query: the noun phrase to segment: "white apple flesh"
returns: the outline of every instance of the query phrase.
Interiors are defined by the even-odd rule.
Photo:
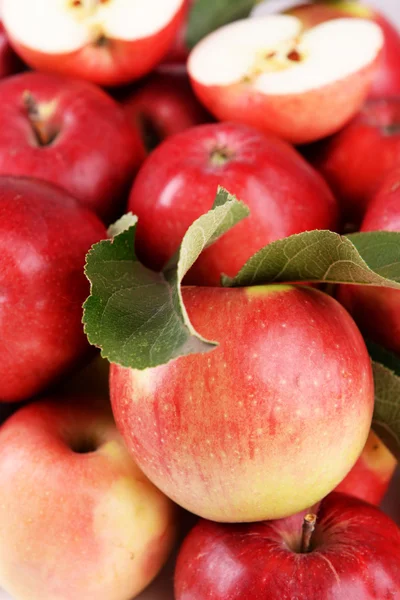
[[[180,26],[184,11],[184,0],[93,0],[3,0],[3,21],[11,42],[18,54],[32,67],[41,70],[80,77],[101,85],[112,86],[135,80],[152,70],[166,55]]]
[[[287,15],[273,15],[254,19],[241,20],[221,28],[208,36],[196,46],[189,57],[188,69],[195,92],[207,108],[220,120],[239,121],[276,134],[294,143],[307,143],[326,136],[338,130],[358,111],[368,94],[377,60],[383,45],[383,36],[380,28],[374,23],[361,19],[340,19],[324,23],[304,32],[301,20]]]

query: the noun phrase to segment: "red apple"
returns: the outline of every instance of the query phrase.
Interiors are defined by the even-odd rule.
[[[387,491],[396,468],[397,462],[394,457],[373,431],[371,431],[365,447],[361,456],[353,468],[343,481],[337,486],[336,491],[348,494],[375,505],[379,505],[382,501]]]
[[[293,148],[283,141],[240,124],[223,123],[202,126],[189,130],[165,141],[146,161],[135,180],[129,200],[129,210],[138,215],[137,242],[138,251],[145,263],[156,269],[161,268],[177,249],[186,231],[193,221],[212,207],[218,185],[222,185],[250,207],[251,215],[203,253],[189,274],[187,281],[201,285],[219,284],[221,273],[236,275],[247,259],[262,247],[274,240],[307,230],[320,229],[334,229],[337,221],[337,206],[332,194],[323,180],[301,157]]]
[[[2,115],[2,126],[0,130],[0,174],[29,176],[55,183],[69,192],[105,219],[117,213],[123,195],[129,186],[135,170],[143,158],[141,142],[137,133],[133,131],[122,108],[104,92],[91,84],[50,75],[35,73],[25,73],[0,82],[0,111]]]
[[[174,64],[185,63],[189,55],[190,51],[187,45],[186,39],[188,22],[189,12],[196,0],[184,0],[184,17],[180,27],[175,37],[174,43],[166,57],[163,63],[170,64]]]
[[[195,514],[217,521],[240,522],[283,517],[293,514],[318,501],[340,483],[359,457],[369,434],[374,398],[370,359],[361,335],[347,312],[331,297],[314,289],[297,286],[263,286],[250,288],[183,288],[183,297],[191,322],[200,334],[219,343],[218,348],[207,354],[186,356],[162,366],[142,371],[111,365],[110,392],[117,425],[136,461],[152,482],[176,502]]]
[[[89,292],[89,285],[83,272],[86,253],[93,244],[106,237],[106,230],[98,218],[64,191],[44,182],[22,178],[0,177],[0,337],[3,341],[0,352],[0,401],[14,401],[26,399],[40,392],[83,359],[90,350],[81,325],[82,305]]]
[[[323,3],[302,5],[289,10],[288,14],[299,18],[305,28],[310,28],[329,20],[346,17],[350,17],[370,19],[380,26],[384,36],[384,45],[379,63],[374,74],[372,88],[369,95],[375,97],[400,95],[400,34],[394,25],[381,13],[357,1],[327,1]]]
[[[144,145],[143,154],[151,151],[162,141],[169,136],[179,133],[196,125],[209,122],[212,118],[199,103],[193,93],[186,75],[181,73],[166,73],[162,74],[155,74],[150,78],[139,88],[127,95],[122,101],[124,109],[133,125],[138,130]]]
[[[0,20],[0,79],[21,71],[23,67],[22,63],[11,47],[8,37],[3,24]]]
[[[282,520],[246,525],[222,525],[201,520],[185,540],[178,558],[175,574],[175,600],[285,600],[396,600],[400,589],[400,530],[393,521],[378,509],[357,499],[334,493],[322,501],[313,514],[299,514]]]
[[[175,511],[171,502],[151,484],[131,459],[117,431],[109,410],[104,408],[101,402],[91,403],[88,397],[76,395],[67,401],[57,398],[29,405],[16,413],[0,430],[0,583],[17,600],[125,600],[133,598],[153,579],[165,561],[175,538]]]
[[[12,45],[25,62],[35,69],[82,78],[101,85],[110,86],[117,85],[135,80],[150,72],[166,55],[179,29],[184,13],[184,0],[148,0],[144,3],[140,0],[72,0],[61,2],[50,0],[2,0],[3,20]]]
[[[338,294],[339,299],[351,313],[366,337],[394,352],[400,354],[400,294],[398,290],[375,288],[366,288],[362,286],[340,286]],[[369,207],[362,224],[361,231],[367,231],[383,230],[400,232],[400,168],[390,174],[379,192]],[[400,150],[400,134],[399,137],[399,152]]]
[[[212,33],[201,41],[191,52],[188,63],[188,70],[195,92],[210,112],[219,119],[237,121],[275,134],[297,144],[315,141],[339,130],[361,107],[368,94],[383,42],[382,32],[375,23],[362,19],[346,19],[332,20],[304,32],[301,20],[288,15],[271,15],[262,17],[237,21]]]
[[[312,149],[311,161],[326,179],[341,204],[346,219],[355,226],[359,226],[370,202],[382,184],[385,177],[396,165],[400,165],[400,98],[388,98],[368,101],[359,114],[351,123],[335,136]]]

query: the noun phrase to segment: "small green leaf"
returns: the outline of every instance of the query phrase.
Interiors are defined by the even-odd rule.
[[[197,0],[194,4],[189,14],[188,25],[186,37],[187,44],[190,49],[194,47],[197,43],[207,35],[224,25],[240,19],[248,17],[254,6],[261,0]]]
[[[400,377],[391,369],[378,362],[373,362],[373,367],[375,387],[375,406],[372,426],[374,430],[397,459],[400,460]],[[397,372],[400,372],[400,360],[396,357],[392,357],[397,363]]]
[[[223,285],[232,287],[256,285],[277,282],[311,282],[361,284],[365,285],[390,287],[400,289],[400,232],[372,232],[355,234],[344,236],[328,231],[309,231],[276,241],[265,247],[250,258],[235,278],[222,277]]]
[[[83,322],[90,343],[100,348],[104,357],[123,366],[142,369],[166,363],[180,356],[212,350],[217,344],[201,337],[191,325],[182,300],[180,286],[183,277],[197,259],[203,249],[222,235],[231,227],[249,214],[247,207],[223,190],[219,188],[213,210],[196,220],[185,235],[178,253],[170,263],[164,273],[156,273],[143,266],[137,258],[135,251],[135,240],[136,224],[125,229],[127,222],[119,220],[116,231],[123,230],[111,240],[102,241],[92,247],[87,256],[85,272],[91,283],[91,293],[84,306]]]

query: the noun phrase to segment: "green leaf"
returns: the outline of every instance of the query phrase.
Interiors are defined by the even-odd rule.
[[[231,227],[249,214],[248,208],[223,189],[219,189],[215,200],[214,209],[194,222],[185,235],[178,253],[170,263],[164,273],[156,273],[143,266],[135,254],[135,239],[136,225],[126,228],[126,220],[118,222],[116,231],[123,230],[111,240],[102,241],[92,247],[87,256],[85,272],[91,283],[91,293],[84,306],[83,322],[90,343],[100,348],[104,357],[123,366],[142,369],[166,363],[180,356],[212,350],[217,344],[201,337],[194,329],[189,320],[182,300],[180,285],[183,278],[203,250]]]
[[[224,25],[240,19],[248,17],[252,9],[261,0],[197,0],[194,4],[189,14],[188,25],[186,37],[187,44],[190,49],[194,47],[197,43],[207,35]]]
[[[312,282],[357,284],[389,287],[400,289],[400,232],[375,232],[361,233],[344,236],[328,231],[310,231],[276,241],[265,247],[250,258],[235,278],[222,277],[223,285],[232,287],[256,285],[277,282]]]
[[[375,387],[375,406],[372,426],[374,430],[397,459],[400,460],[400,377],[391,369],[378,362],[373,362],[373,368]],[[397,372],[400,372],[400,360],[396,357],[391,358],[397,360]]]

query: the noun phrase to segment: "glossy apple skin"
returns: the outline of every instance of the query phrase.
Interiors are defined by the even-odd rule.
[[[28,398],[40,392],[84,359],[90,349],[82,327],[82,305],[89,292],[89,284],[83,272],[85,256],[91,245],[107,237],[106,229],[96,215],[81,205],[65,192],[47,183],[22,178],[0,177],[0,337],[3,341],[0,357],[0,401],[16,401]]]
[[[0,585],[18,600],[47,600],[126,600],[135,596],[153,579],[165,561],[175,538],[175,512],[172,503],[151,484],[131,459],[117,431],[111,415],[97,400],[92,405],[88,397],[76,395],[68,399],[55,398],[32,404],[18,411],[0,430],[0,520],[2,532],[0,543]],[[96,449],[86,454],[73,451],[88,444]]]
[[[398,290],[374,288],[366,288],[362,286],[339,286],[338,299],[351,313],[366,337],[392,351],[398,354],[400,353],[400,294]],[[386,179],[383,186],[369,206],[361,227],[362,231],[400,231],[400,168],[392,172]]]
[[[168,24],[154,35],[130,41],[117,39],[111,39],[103,45],[87,44],[75,52],[50,54],[41,52],[26,46],[11,36],[10,41],[17,54],[30,66],[35,70],[83,79],[102,86],[108,87],[116,86],[132,82],[139,79],[152,71],[167,53],[180,27],[184,13],[183,4]]]
[[[281,140],[243,125],[232,123],[221,123],[197,127],[166,140],[146,161],[135,180],[127,208],[139,217],[137,232],[137,249],[144,262],[154,269],[160,269],[175,252],[189,226],[199,217],[212,208],[219,184],[250,206],[251,215],[204,252],[191,270],[186,281],[198,285],[218,285],[222,273],[233,276],[255,252],[274,240],[307,230],[318,229],[335,229],[338,216],[336,201],[324,181],[293,148]]]
[[[282,95],[265,94],[258,92],[248,83],[239,83],[223,86],[211,85],[207,86],[195,80],[191,75],[189,56],[188,69],[194,91],[204,105],[218,120],[238,122],[258,129],[266,133],[271,133],[294,144],[306,144],[326,137],[340,130],[359,110],[367,97],[379,58],[356,73],[332,83],[303,93]]]
[[[339,133],[314,148],[311,153],[311,161],[325,178],[339,201],[346,220],[357,227],[361,222],[370,202],[389,173],[399,163],[400,147],[400,98],[384,98],[368,101],[358,115]]]
[[[343,481],[337,486],[336,491],[348,494],[375,505],[380,505],[388,489],[397,465],[397,461],[391,453],[373,431],[371,431],[362,454],[353,468]]]
[[[12,49],[6,32],[3,24],[0,20],[0,79],[7,77],[23,69],[23,65],[19,58]]]
[[[297,512],[321,499],[340,482],[356,462],[368,437],[373,405],[373,387],[370,360],[360,333],[346,311],[331,297],[314,289],[291,286],[267,286],[248,288],[183,288],[184,302],[192,323],[203,336],[219,343],[218,348],[207,354],[187,356],[160,367],[140,371],[111,365],[110,394],[117,425],[135,459],[152,482],[176,502],[197,515],[217,521],[240,522],[283,517]]]
[[[370,97],[395,96],[400,94],[400,34],[394,25],[380,13],[361,3],[352,1],[328,3],[300,6],[289,10],[288,13],[301,19],[305,27],[309,28],[329,20],[346,17],[365,18],[372,20],[380,26],[383,32],[385,41],[382,53],[375,71]]]
[[[55,184],[65,189],[106,220],[116,215],[120,209],[121,199],[128,190],[135,171],[143,158],[141,141],[136,132],[132,129],[122,108],[103,91],[90,83],[39,73],[24,73],[0,82],[0,106],[3,122],[0,132],[0,174],[35,177]],[[42,147],[36,140],[28,114],[24,106],[24,94],[26,90],[30,92],[42,111],[46,112],[45,125],[50,131],[59,132],[54,141]]]
[[[180,551],[175,572],[175,600],[347,600],[389,600],[397,598],[400,587],[400,530],[394,522],[377,508],[354,498],[341,494],[333,493],[321,502],[317,511],[318,521],[312,540],[312,551],[305,554],[299,553],[302,525],[305,512],[282,520],[245,525],[223,525],[201,520],[186,539]]]
[[[198,102],[191,89],[187,76],[183,73],[155,73],[140,88],[127,95],[122,101],[123,107],[131,122],[138,131],[144,145],[143,152],[145,154],[153,150],[164,139],[198,125],[212,121],[212,118]]]

